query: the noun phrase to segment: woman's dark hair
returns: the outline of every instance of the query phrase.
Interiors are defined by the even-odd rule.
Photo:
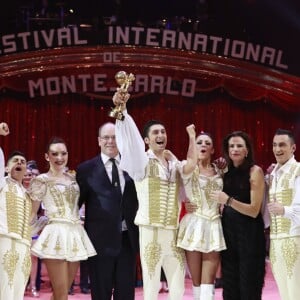
[[[229,154],[229,140],[233,137],[241,137],[245,142],[248,153],[243,162],[239,167],[240,168],[245,169],[249,169],[255,164],[254,159],[253,152],[253,148],[251,140],[248,134],[242,131],[235,131],[227,135],[223,141],[223,154],[228,164],[229,168],[233,166],[232,160],[230,159]]]
[[[200,136],[204,135],[209,137],[212,141],[213,145],[214,143],[214,141],[212,136],[209,132],[201,131],[201,132],[197,134],[196,139]]]
[[[27,162],[27,168],[32,169],[38,169],[37,164],[38,163],[34,160],[31,160]]]
[[[47,145],[46,149],[46,153],[48,153],[51,145],[54,144],[62,143],[62,144],[66,145],[66,143],[62,138],[54,136],[54,137],[51,138]]]

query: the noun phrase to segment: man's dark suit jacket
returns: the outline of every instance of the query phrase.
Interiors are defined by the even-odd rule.
[[[79,205],[85,204],[85,228],[98,254],[112,256],[116,256],[120,253],[122,238],[121,224],[123,218],[125,219],[131,244],[134,251],[138,252],[138,228],[134,223],[134,219],[136,215],[138,204],[137,196],[135,186],[133,181],[126,172],[124,172],[125,184],[121,203],[115,193],[116,189],[112,185],[100,155],[98,156],[90,160],[84,162],[79,165],[77,169],[76,178],[80,188],[80,194]]]

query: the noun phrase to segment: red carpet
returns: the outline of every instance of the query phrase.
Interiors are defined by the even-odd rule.
[[[267,272],[265,280],[265,287],[264,287],[262,300],[280,300],[279,293],[268,263],[267,264]],[[42,286],[42,290],[40,292],[40,297],[36,299],[49,300],[51,294],[50,285],[47,276],[45,272],[43,272],[43,280],[45,281]],[[86,300],[91,299],[90,295],[85,295],[80,293],[79,287],[76,284],[75,289],[75,295],[70,295],[69,298],[71,300]],[[185,294],[183,300],[192,300],[191,279],[186,279],[186,289]],[[136,288],[136,300],[143,300],[142,292],[142,288]],[[216,289],[216,293],[215,300],[222,300],[222,289]],[[168,299],[168,293],[159,294],[158,300],[164,300]],[[27,293],[23,299],[30,300],[34,299],[28,295]],[[75,280],[78,282],[78,279]]]

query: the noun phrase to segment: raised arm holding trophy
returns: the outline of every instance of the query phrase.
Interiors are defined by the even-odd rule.
[[[164,269],[169,289],[169,299],[183,299],[185,274],[184,251],[176,246],[176,241],[180,208],[181,206],[178,197],[180,182],[180,171],[186,174],[196,166],[197,156],[194,124],[189,125],[186,129],[188,134],[189,143],[186,162],[181,162],[166,149],[167,141],[166,128],[162,122],[155,120],[148,121],[144,127],[142,136],[133,118],[128,112],[126,104],[130,96],[128,92],[123,93],[118,88],[112,99],[114,104],[122,110],[123,119],[115,119],[115,132],[116,142],[120,155],[120,162],[119,167],[129,175],[134,181],[139,203],[134,222],[139,228],[139,239],[140,253],[143,277],[143,300],[150,300],[158,299],[161,270]]]
[[[120,87],[116,89],[125,97],[127,97],[126,102],[129,98],[129,97],[128,93],[127,93],[130,86],[135,79],[135,77],[132,73],[128,74],[124,71],[120,71],[116,73],[115,78],[116,82],[118,83]],[[109,116],[119,120],[124,120],[124,116],[122,112],[123,109],[122,104],[116,104],[116,106],[109,111]]]

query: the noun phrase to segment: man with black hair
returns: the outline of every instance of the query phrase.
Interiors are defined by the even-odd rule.
[[[275,133],[273,140],[273,152],[277,163],[270,175],[269,197],[270,201],[268,208],[271,216],[270,233],[270,258],[272,269],[279,291],[281,300],[300,299],[300,287],[299,283],[300,273],[300,183],[300,163],[295,160],[294,153],[296,149],[295,138],[291,131],[282,129],[278,129]]]
[[[29,225],[31,212],[31,201],[26,195],[26,191],[22,184],[23,177],[26,172],[26,159],[23,153],[15,151],[8,156],[6,167],[4,167],[4,156],[0,147],[0,279],[0,300],[14,299],[15,300],[22,300],[24,295],[25,288],[29,277],[31,266],[30,250],[31,240],[31,234]],[[9,129],[7,123],[0,123],[0,135],[5,136],[9,134]],[[7,176],[3,176],[6,170]]]
[[[123,108],[124,121],[116,120],[116,140],[121,155],[120,168],[124,170],[134,179],[138,197],[139,206],[135,220],[135,224],[139,226],[140,240],[140,253],[143,275],[144,300],[152,300],[157,299],[159,293],[161,268],[164,270],[168,284],[170,300],[181,300],[184,293],[185,268],[184,251],[176,246],[180,207],[179,197],[180,173],[186,174],[196,167],[197,157],[194,125],[190,125],[186,128],[189,140],[189,146],[186,164],[179,161],[170,151],[166,150],[167,140],[166,128],[161,121],[151,120],[145,125],[142,138],[135,123],[126,110],[126,102],[129,98],[129,94],[120,89],[113,96],[114,104]],[[145,153],[145,144],[150,148]]]

